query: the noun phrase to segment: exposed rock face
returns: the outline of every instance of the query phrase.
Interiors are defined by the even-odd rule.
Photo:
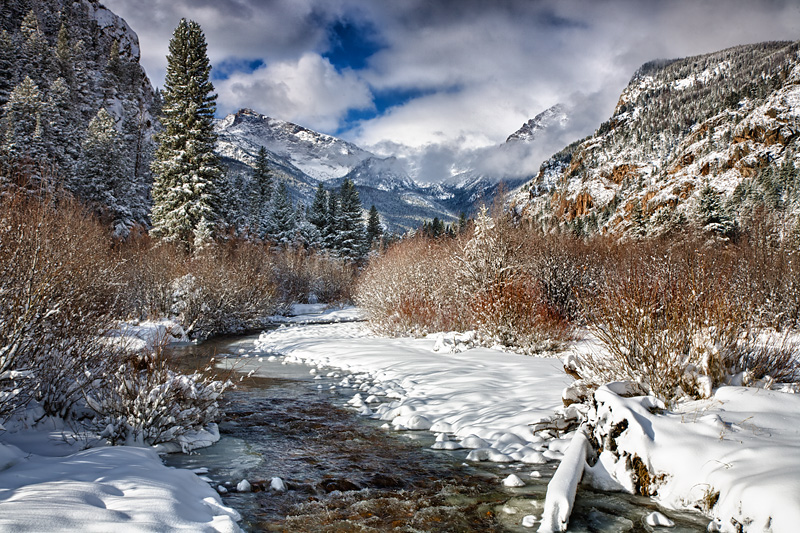
[[[568,116],[565,109],[562,105],[557,104],[539,114],[535,117],[529,120],[518,130],[507,138],[506,142],[533,142],[539,134],[549,127],[554,125],[558,125],[564,127],[568,121]]]
[[[3,3],[0,12],[0,26],[8,40],[0,52],[0,106],[10,99],[12,91],[28,77],[33,81],[45,105],[42,134],[44,147],[41,156],[55,171],[66,186],[100,211],[116,220],[123,235],[132,224],[146,224],[151,180],[149,165],[154,147],[152,136],[157,126],[158,106],[153,88],[139,62],[140,52],[138,37],[125,21],[95,0],[39,0],[34,2],[9,0]],[[113,117],[124,145],[121,149],[128,186],[124,194],[117,193],[116,197],[88,193],[79,185],[82,148],[89,124],[102,107]]]
[[[677,221],[695,218],[700,191],[707,182],[723,199],[734,218],[747,196],[775,194],[781,209],[796,210],[800,204],[800,196],[797,192],[800,143],[800,43],[782,42],[742,46],[703,56],[649,63],[640,68],[622,94],[613,116],[589,137],[562,150],[543,164],[539,173],[514,199],[515,212],[548,228],[579,224],[579,228],[619,234],[658,234],[669,229]],[[780,184],[769,177],[781,174]]]

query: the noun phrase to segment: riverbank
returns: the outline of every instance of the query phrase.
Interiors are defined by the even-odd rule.
[[[263,333],[256,346],[266,354],[281,354],[285,363],[304,363],[315,367],[311,372],[342,378],[337,386],[353,389],[352,406],[362,414],[386,421],[386,428],[432,431],[437,434],[436,448],[470,448],[468,460],[537,463],[562,459],[572,435],[559,433],[556,412],[568,418],[576,413],[562,407],[561,391],[573,381],[563,370],[561,359],[529,357],[478,347],[455,354],[441,348],[456,344],[441,335],[420,339],[376,337],[362,324],[334,324],[285,328]],[[626,398],[604,390],[598,410],[592,413],[599,437],[611,433],[616,451],[603,454],[595,467],[586,469],[584,481],[606,490],[640,491],[651,496],[667,509],[699,509],[709,517],[712,531],[792,531],[800,521],[800,396],[791,393],[739,387],[720,387],[710,399],[680,404],[670,411],[649,405],[644,398]],[[538,527],[540,516],[529,516],[525,526]],[[249,362],[246,367],[257,372],[257,363]],[[586,342],[575,349],[592,349]],[[632,468],[631,463],[641,464],[645,468]]]

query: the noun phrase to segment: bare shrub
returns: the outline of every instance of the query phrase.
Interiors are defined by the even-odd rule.
[[[174,243],[153,240],[145,233],[137,233],[130,236],[126,242],[119,244],[118,249],[119,259],[123,271],[120,289],[124,315],[141,320],[170,316],[174,303],[174,282],[188,273],[188,256],[180,246]]]
[[[484,343],[499,344],[532,353],[558,349],[570,338],[571,327],[560,315],[546,304],[536,283],[531,279],[521,275],[495,282],[477,292],[470,303],[477,331]]]
[[[572,328],[563,311],[547,301],[545,290],[555,291],[554,283],[546,284],[557,276],[543,270],[545,262],[539,260],[544,253],[534,254],[529,250],[544,241],[515,226],[504,216],[489,217],[485,208],[477,217],[471,234],[455,238],[432,239],[421,237],[405,240],[395,245],[384,255],[373,260],[360,279],[356,297],[357,303],[366,310],[374,328],[384,333],[402,335],[454,330],[477,330],[479,342],[490,345],[499,344],[529,353],[559,348],[569,339]],[[570,283],[564,275],[564,285]]]
[[[105,352],[96,339],[111,327],[116,308],[116,263],[110,260],[108,234],[98,221],[67,197],[37,198],[17,195],[5,198],[0,204],[0,300],[0,376],[4,382],[0,411],[5,416],[31,399],[39,401],[47,414],[67,416],[80,395],[80,378],[85,367]]]
[[[155,444],[171,442],[180,442],[179,438],[190,432],[203,429],[220,417],[218,401],[225,390],[232,386],[231,382],[213,379],[210,375],[199,372],[189,375],[173,372],[161,344],[153,352],[129,353],[119,352],[117,357],[104,364],[94,375],[91,389],[87,390],[86,398],[88,405],[98,414],[93,423],[100,434],[112,444]]]
[[[278,306],[277,289],[273,280],[270,256],[266,247],[245,241],[236,241],[209,247],[193,257],[189,265],[189,273],[172,283],[176,300],[172,311],[179,313],[187,333],[193,337],[204,338],[217,334],[231,333],[261,326],[269,315],[274,314]]]
[[[579,373],[598,383],[619,380],[636,381],[652,394],[669,401],[686,394],[695,397],[710,396],[712,387],[726,381],[730,375],[749,369],[759,374],[780,374],[779,367],[785,366],[786,356],[768,346],[757,348],[753,341],[751,318],[754,301],[735,291],[737,256],[724,249],[702,248],[691,242],[684,241],[677,246],[661,247],[651,243],[619,249],[617,266],[606,273],[603,284],[596,297],[587,299],[585,305],[589,326],[607,350],[607,355],[588,355]]]
[[[741,297],[751,300],[756,314],[754,318],[761,326],[779,329],[800,327],[800,248],[797,241],[792,239],[791,228],[781,216],[766,213],[762,208],[751,214],[747,230],[741,237],[736,250],[739,267],[736,273],[736,288]]]
[[[447,239],[433,240],[422,237],[416,237],[396,243],[383,255],[372,260],[358,281],[355,296],[356,303],[366,312],[371,325],[375,330],[392,335],[422,335],[432,332],[469,328],[469,313],[468,300],[460,298],[461,290],[457,287],[456,270],[457,265],[452,258],[458,244]]]
[[[355,282],[356,266],[351,262],[312,250],[296,249],[287,249],[274,255],[274,274],[276,284],[279,288],[279,299],[283,308],[288,308],[293,302],[308,303],[323,302],[333,304],[343,304],[352,301],[352,288]]]

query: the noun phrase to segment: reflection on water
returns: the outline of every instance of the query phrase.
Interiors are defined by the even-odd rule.
[[[190,455],[172,454],[164,459],[171,466],[200,470],[215,487],[224,487],[223,500],[243,514],[242,528],[251,531],[533,531],[520,525],[524,515],[541,515],[546,487],[557,463],[539,466],[480,464],[465,464],[466,451],[432,451],[434,436],[426,432],[390,432],[380,428],[380,422],[360,417],[344,406],[354,391],[329,388],[333,381],[313,380],[307,366],[270,361],[267,355],[254,352],[254,336],[217,339],[202,344],[172,347],[170,351],[187,370],[204,367],[210,357],[235,356],[241,358],[238,368],[245,371],[259,361],[259,376],[245,379],[237,390],[227,395],[224,405],[225,419],[220,425],[221,442]],[[650,499],[626,495],[600,493],[580,488],[569,531],[653,531],[642,519],[656,507]],[[677,524],[673,532],[705,531],[707,519],[691,513],[667,513]],[[510,489],[499,482],[510,473],[515,473],[527,483],[525,487]],[[270,489],[271,478],[281,477],[289,489],[283,493]],[[250,481],[252,492],[236,492],[236,485],[243,479]]]

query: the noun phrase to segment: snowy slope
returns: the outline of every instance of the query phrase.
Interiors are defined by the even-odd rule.
[[[374,204],[390,231],[403,232],[421,227],[422,223],[437,217],[447,222],[454,222],[461,212],[472,214],[480,203],[491,203],[503,182],[507,191],[522,185],[529,177],[508,177],[508,171],[520,168],[515,163],[527,155],[530,145],[554,131],[561,131],[568,118],[562,106],[554,106],[527,122],[520,131],[509,137],[510,141],[463,160],[463,170],[430,183],[415,180],[419,154],[400,157],[380,157],[349,142],[284,121],[265,116],[249,109],[243,109],[216,122],[215,129],[218,136],[217,150],[229,166],[246,173],[254,163],[256,154],[262,146],[266,149],[269,163],[278,178],[287,182],[296,201],[310,202],[317,183],[323,182],[328,189],[339,187],[344,179],[352,179],[358,190],[365,209]],[[492,159],[502,160],[507,170],[497,171],[479,167]]]
[[[564,106],[557,104],[540,113],[526,122],[521,128],[509,136],[506,141],[507,143],[516,142],[533,142],[549,128],[553,126],[557,126],[563,128],[567,123],[569,119],[568,115]]]
[[[215,129],[219,138],[217,150],[221,155],[238,159],[240,149],[255,154],[261,146],[284,159],[307,175],[319,181],[325,181],[344,176],[360,163],[373,154],[341,139],[307,129],[301,126],[259,114],[249,109],[243,109],[216,122]]]
[[[699,195],[706,182],[735,209],[741,201],[741,192],[752,185],[763,195],[761,177],[765,173],[795,166],[800,148],[800,92],[800,43],[782,42],[741,46],[702,56],[649,63],[638,70],[622,94],[612,117],[598,128],[595,134],[571,145],[544,162],[539,173],[514,200],[516,212],[526,218],[588,227],[604,233],[621,234],[634,230],[654,235],[695,216]],[[786,204],[797,201],[788,190],[781,193]],[[633,220],[633,213],[642,212],[642,221]]]

